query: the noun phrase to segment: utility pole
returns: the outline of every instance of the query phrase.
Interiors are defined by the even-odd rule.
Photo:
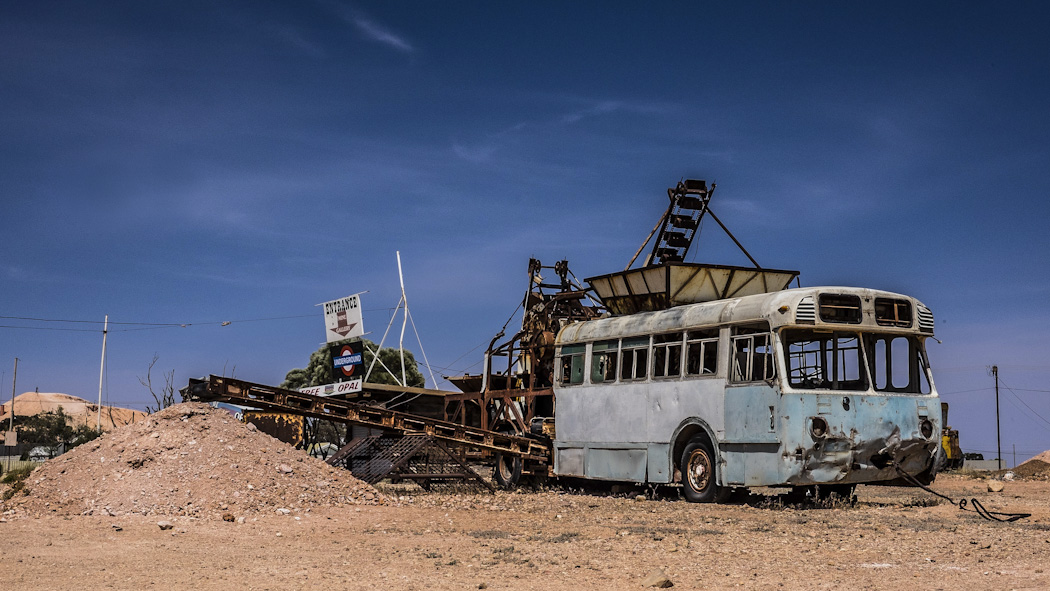
[[[992,371],[995,382],[996,404],[997,441],[998,470],[1002,470],[1001,436],[1000,435],[1000,420],[999,397],[999,389],[998,370],[997,365],[992,365]]]
[[[9,433],[14,433],[14,428],[13,424],[15,407],[14,409],[14,401],[16,390],[18,360],[17,356],[14,361],[14,371],[12,385],[11,407],[10,411],[11,413],[9,425]],[[10,456],[10,451],[8,454],[8,464],[7,468],[10,472],[11,463]],[[5,436],[5,444],[7,443],[7,439]]]

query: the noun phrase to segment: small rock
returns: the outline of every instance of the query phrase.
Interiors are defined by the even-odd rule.
[[[992,493],[1002,492],[1004,489],[1004,485],[1001,481],[991,480],[988,483],[987,488],[988,492],[994,492]]]
[[[668,588],[673,586],[673,582],[667,576],[662,569],[656,568],[642,581],[642,585],[647,587]]]
[[[112,524],[112,526],[113,530],[117,532],[122,531],[122,527],[116,524]]]
[[[634,500],[638,502],[646,501],[647,499],[645,495],[644,494],[640,494],[636,496],[635,496]]]
[[[1003,475],[1002,479],[1005,481],[1012,481],[1015,479],[1015,475],[1012,471],[1008,471]]]
[[[235,516],[231,513],[226,512],[228,513],[223,513],[222,516],[223,521],[230,522],[234,522],[235,520]]]
[[[158,523],[157,521],[157,526],[162,530],[169,530],[173,528],[174,526],[171,522],[167,521],[159,521]]]
[[[292,467],[287,465],[288,464],[281,464],[277,467],[277,471],[285,474],[289,474],[293,472],[293,471]]]
[[[479,584],[477,588],[480,589],[487,589],[488,587],[487,583],[483,582]]]
[[[290,509],[284,508],[276,508],[275,512],[282,515],[287,515],[291,513]]]
[[[251,424],[250,422],[246,424],[246,428],[250,431],[257,431],[257,427],[252,423]]]

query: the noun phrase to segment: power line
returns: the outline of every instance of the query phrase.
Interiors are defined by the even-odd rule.
[[[1050,421],[1049,421],[1038,413],[1014,392],[1014,390],[1004,383],[1000,377],[1000,383],[1002,383],[1004,388],[1008,391],[1022,404],[1033,414],[1044,422],[1048,425],[1050,425]]]
[[[4,325],[0,325],[0,328],[35,330],[67,331],[68,332],[90,332],[94,333],[101,332],[101,330],[89,329],[62,328],[52,327],[36,327],[26,326]]]
[[[263,322],[290,319],[314,317],[314,314],[273,317],[240,319],[224,321],[214,321],[171,323],[123,322],[111,321],[109,325],[135,326],[139,328],[128,328],[116,330],[110,330],[110,332],[124,332],[173,328],[187,328],[193,326],[202,326],[215,325],[226,326],[236,323]],[[0,328],[31,330],[71,331],[76,332],[101,332],[101,328],[97,329],[9,325],[0,325]],[[39,322],[75,323],[80,324],[104,324],[100,321],[60,319],[48,319],[24,317],[0,316],[0,318]]]
[[[980,388],[962,391],[948,392],[940,392],[939,395],[950,395],[970,393],[986,391],[993,389],[990,387],[986,387],[984,388]]]

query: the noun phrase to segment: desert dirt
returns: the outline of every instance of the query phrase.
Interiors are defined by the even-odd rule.
[[[645,579],[658,569],[679,589],[1050,589],[1050,483],[1041,472],[1004,482],[1002,492],[990,493],[987,481],[976,475],[940,475],[932,488],[953,498],[976,498],[990,510],[1032,513],[1016,523],[989,522],[918,489],[861,486],[856,503],[786,504],[770,488],[726,505],[695,505],[678,499],[674,490],[653,496],[641,488],[612,494],[608,489],[559,486],[511,492],[425,492],[411,485],[380,485],[376,489],[217,413],[173,406],[169,414],[106,436],[95,446],[65,454],[67,465],[49,462],[27,479],[28,495],[17,495],[4,505],[0,529],[0,588],[7,589],[510,589],[646,589]]]

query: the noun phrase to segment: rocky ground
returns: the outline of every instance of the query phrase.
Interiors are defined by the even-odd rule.
[[[559,488],[509,493],[426,493],[409,485],[370,487],[267,438],[242,448],[240,440],[263,436],[223,415],[181,409],[156,416],[154,425],[82,450],[80,460],[52,461],[31,476],[28,497],[16,496],[0,516],[0,589],[405,589],[643,589],[662,583],[688,589],[1050,589],[1050,486],[1044,464],[1016,470],[1012,480],[986,480],[990,475],[959,474],[938,476],[933,489],[955,499],[976,499],[990,510],[1032,513],[1016,523],[991,522],[916,488],[859,487],[857,503],[791,505],[768,488],[728,505],[693,505],[677,499],[675,492],[653,498],[641,490],[620,492]],[[207,460],[211,453],[252,454],[256,448],[269,450],[256,456]],[[219,446],[197,456],[193,449],[210,439]]]
[[[1013,523],[989,522],[915,489],[860,487],[856,506],[784,506],[774,496],[758,496],[736,505],[692,505],[679,500],[653,500],[635,495],[557,490],[493,494],[435,494],[390,490],[403,498],[398,505],[332,506],[285,514],[257,512],[238,524],[209,517],[180,516],[167,518],[173,529],[162,531],[157,517],[133,513],[116,516],[47,514],[33,518],[6,515],[0,526],[0,587],[11,589],[298,589],[310,587],[344,589],[643,589],[654,571],[661,571],[676,587],[694,589],[1050,589],[1050,483],[1041,480],[1005,482],[1003,492],[989,494],[986,481],[962,475],[938,478],[936,489],[956,498],[979,498],[989,509],[1031,512],[1032,517]]]

